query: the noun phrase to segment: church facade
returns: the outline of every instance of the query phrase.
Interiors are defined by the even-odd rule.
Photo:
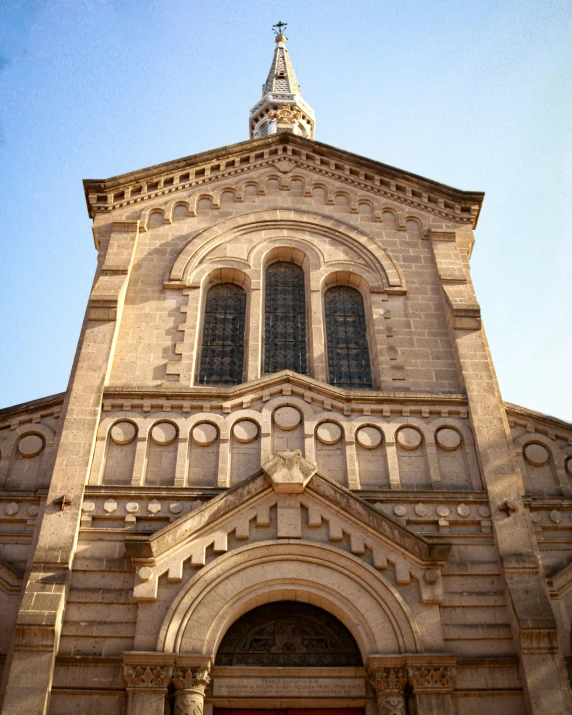
[[[98,264],[67,392],[0,411],[0,650],[3,655],[2,714],[245,715],[248,710],[301,715],[468,715],[564,714],[572,712],[569,678],[572,605],[572,424],[502,402],[471,279],[469,262],[483,194],[455,189],[314,140],[315,114],[302,98],[280,25],[263,97],[250,113],[250,140],[105,180],[84,181]]]

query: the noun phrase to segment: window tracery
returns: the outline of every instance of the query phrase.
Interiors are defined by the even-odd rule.
[[[326,667],[361,666],[363,662],[358,646],[348,629],[336,618],[326,611],[306,603],[282,601],[258,607],[240,617],[229,629],[223,639],[216,655],[216,665],[237,665],[281,667]]]
[[[330,384],[346,388],[372,388],[372,379],[364,308],[362,296],[356,289],[345,286],[335,286],[326,291],[324,300],[329,374]]]
[[[199,377],[198,384],[209,385],[233,385],[241,383],[243,373],[246,295],[242,288],[234,284],[226,283],[212,286],[208,292],[205,308]]]
[[[271,264],[266,271],[265,298],[264,368],[264,372],[276,372],[285,368],[300,373],[307,373],[306,316],[304,272],[301,267],[293,263],[282,261]]]

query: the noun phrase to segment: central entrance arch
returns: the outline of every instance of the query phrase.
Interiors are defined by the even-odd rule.
[[[221,556],[202,569],[181,591],[167,610],[157,643],[157,651],[167,653],[197,653],[213,658],[224,635],[239,617],[262,604],[283,601],[304,602],[323,609],[334,616],[349,630],[359,647],[364,663],[370,654],[382,653],[391,654],[422,652],[422,644],[418,626],[409,608],[395,587],[371,566],[355,556],[325,544],[285,540],[281,541],[263,541],[241,547]]]

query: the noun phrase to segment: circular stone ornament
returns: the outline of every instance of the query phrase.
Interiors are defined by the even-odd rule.
[[[334,445],[340,441],[342,434],[342,430],[338,424],[331,422],[324,422],[318,426],[316,433],[318,440],[325,445]]]
[[[126,445],[132,442],[137,433],[137,429],[133,423],[126,421],[115,423],[111,429],[111,438],[114,443],[118,445]]]
[[[170,504],[169,509],[172,514],[178,514],[182,512],[183,507],[181,503],[176,502]]]
[[[399,517],[404,517],[407,513],[407,509],[405,506],[401,505],[396,505],[393,510],[395,515]]]
[[[278,408],[274,413],[274,424],[281,429],[287,431],[295,429],[301,423],[301,415],[299,411],[293,407],[289,406],[284,406]]]
[[[5,510],[5,514],[9,516],[13,516],[18,512],[19,508],[19,504],[15,502],[11,502],[6,506]]]
[[[133,514],[138,512],[140,507],[139,503],[134,501],[131,501],[126,504],[125,508],[126,510],[129,514]]]
[[[216,441],[218,434],[216,427],[213,425],[207,422],[196,425],[192,433],[193,441],[198,445],[204,447],[211,445]]]
[[[21,438],[18,444],[18,450],[23,457],[28,458],[32,458],[40,454],[44,447],[44,441],[39,435],[28,435]]]
[[[143,581],[148,581],[152,579],[153,575],[153,570],[149,567],[145,566],[139,569],[139,578]]]
[[[96,503],[93,501],[84,501],[82,505],[82,511],[86,513],[90,513],[94,511],[96,507]]]
[[[453,451],[457,449],[461,442],[461,438],[458,432],[453,429],[445,427],[437,431],[436,436],[436,442],[441,448],[447,451]]]
[[[485,505],[481,505],[478,510],[480,516],[486,518],[490,517],[491,513],[491,511],[489,507]]]
[[[572,477],[572,456],[570,456],[566,459],[565,464],[565,470],[568,475]]]
[[[39,511],[39,506],[37,505],[32,505],[28,507],[27,512],[29,516],[33,517],[38,515]]]
[[[450,512],[449,508],[446,506],[442,505],[437,507],[436,511],[439,517],[444,518],[448,516]]]
[[[524,452],[524,456],[527,462],[534,466],[539,467],[547,463],[549,457],[548,450],[542,445],[535,443],[525,445]]]
[[[177,430],[175,426],[168,422],[162,422],[157,424],[152,428],[151,435],[152,438],[155,443],[161,446],[166,446],[172,443],[175,439],[177,435]]]
[[[359,445],[366,449],[374,449],[380,446],[382,439],[382,435],[379,429],[371,426],[364,426],[357,431],[356,438]]]
[[[416,429],[411,427],[404,427],[397,432],[397,441],[400,447],[409,450],[413,450],[417,448],[421,445],[422,439],[420,432]]]
[[[436,584],[439,578],[439,571],[432,569],[430,569],[426,571],[425,570],[424,577],[425,582],[431,585]]]
[[[242,420],[234,424],[233,433],[236,440],[241,443],[247,444],[254,441],[257,438],[259,430],[257,424],[249,420]]]

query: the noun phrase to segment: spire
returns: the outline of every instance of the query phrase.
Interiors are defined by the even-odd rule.
[[[287,39],[283,33],[288,24],[279,21],[273,28],[276,45],[272,62],[267,79],[262,89],[262,100],[251,109],[250,116],[250,138],[257,138],[279,132],[289,132],[306,137],[314,138],[315,115],[311,107],[302,100],[300,88],[289,55],[286,45]]]

